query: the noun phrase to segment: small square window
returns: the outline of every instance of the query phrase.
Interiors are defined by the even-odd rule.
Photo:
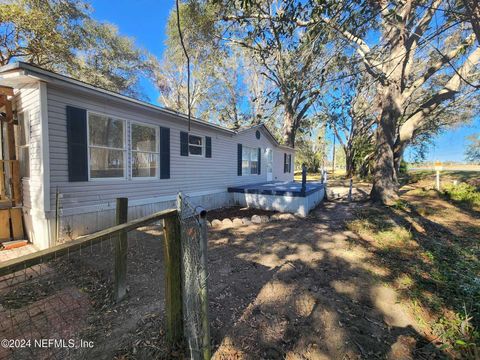
[[[193,135],[189,135],[189,154],[191,155],[198,156],[202,156],[203,154],[203,138],[199,136]]]

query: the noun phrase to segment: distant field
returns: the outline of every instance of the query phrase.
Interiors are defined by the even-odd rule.
[[[480,171],[480,165],[476,164],[442,164],[442,166],[443,170],[448,171]],[[409,171],[417,171],[432,170],[433,172],[434,168],[433,165],[428,165],[414,164],[416,165],[411,165],[408,167]]]
[[[336,178],[340,178],[344,177],[346,173],[344,169],[336,169],[334,174],[333,175],[331,170],[327,170],[327,175],[328,179]],[[317,181],[321,180],[321,173],[317,173],[307,172],[307,181]],[[302,179],[302,175],[301,171],[295,171],[294,176],[294,180],[297,181],[301,181]]]
[[[480,186],[480,170],[471,170],[473,169],[465,170],[452,170],[443,170],[440,172],[440,176],[442,183],[448,182],[452,182],[455,180],[462,182],[468,183],[475,186]],[[433,184],[435,181],[435,171],[431,169],[414,169],[416,170],[409,169],[407,179],[406,177],[407,182],[429,181]]]

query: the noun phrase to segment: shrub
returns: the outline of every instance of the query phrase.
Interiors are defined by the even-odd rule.
[[[475,186],[470,185],[466,183],[461,183],[457,185],[450,184],[443,186],[443,194],[451,200],[465,204],[471,207],[476,206],[480,206],[480,193]]]

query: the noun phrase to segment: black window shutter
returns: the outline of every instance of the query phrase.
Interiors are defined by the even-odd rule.
[[[237,147],[237,174],[238,176],[242,176],[242,144],[238,144]]]
[[[205,154],[206,158],[211,158],[212,156],[212,144],[211,137],[206,136],[208,137],[204,138],[206,139],[205,145],[206,144]]]
[[[284,173],[288,172],[287,171],[288,164],[287,163],[287,155],[288,154],[284,153]]]
[[[262,174],[261,173],[261,148],[258,148],[258,175]]]
[[[291,173],[292,171],[292,156],[290,153],[288,157],[289,157],[288,165],[289,167],[288,172]]]
[[[186,132],[180,132],[180,155],[183,156],[188,156],[188,133]]]
[[[69,182],[88,181],[88,155],[87,132],[87,111],[84,109],[77,108],[70,106],[66,106],[67,126],[67,138],[68,166]]]
[[[170,179],[170,129],[168,128],[160,127],[160,179]]]

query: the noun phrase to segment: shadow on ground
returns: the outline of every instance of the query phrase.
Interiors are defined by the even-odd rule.
[[[245,227],[211,231],[209,235],[210,289],[213,342],[216,350],[215,359],[260,359],[323,359],[390,358],[394,359],[415,358],[441,358],[446,356],[432,345],[431,340],[423,335],[418,323],[398,301],[397,293],[384,283],[390,281],[395,270],[378,261],[375,254],[368,251],[360,238],[352,232],[345,230],[345,220],[351,218],[352,206],[344,203],[325,203],[306,219],[288,222],[276,222]]]

